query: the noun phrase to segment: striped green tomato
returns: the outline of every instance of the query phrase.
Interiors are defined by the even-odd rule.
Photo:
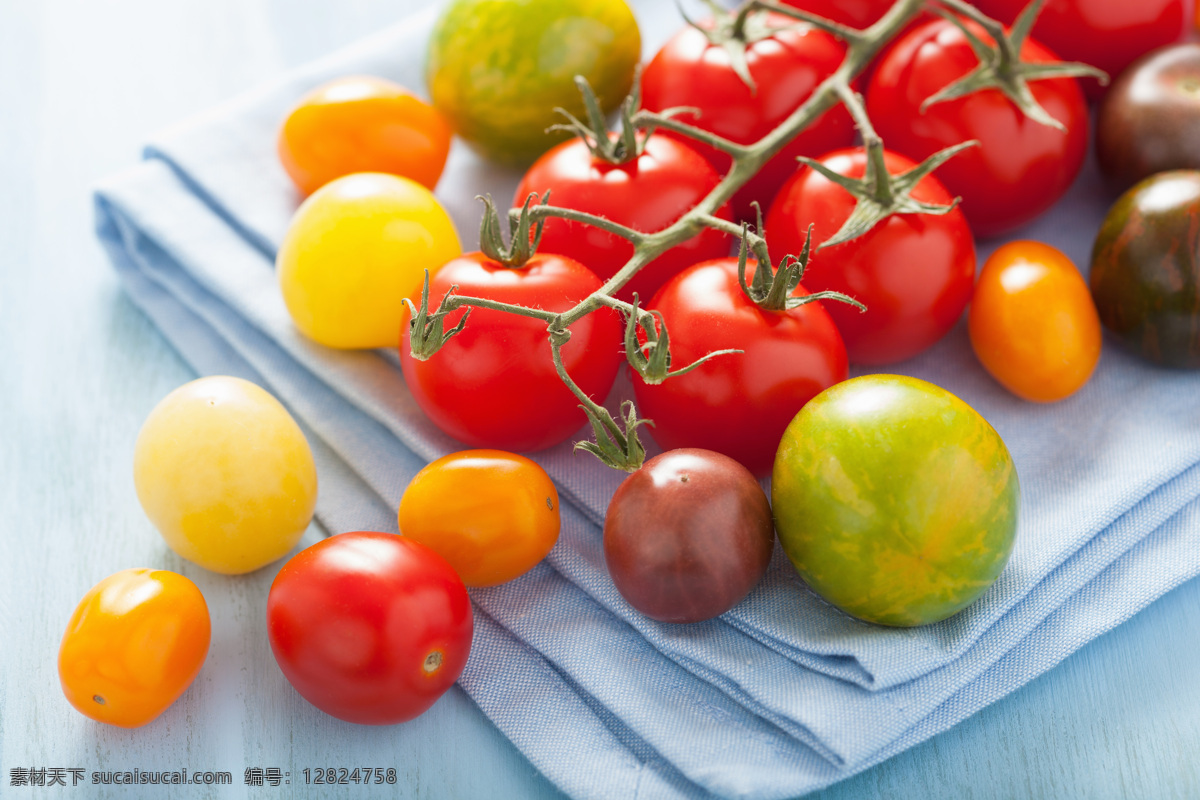
[[[1007,563],[1016,535],[1020,488],[1012,459],[1001,437],[976,411],[954,395],[930,383],[903,376],[869,375],[838,384],[809,401],[786,430],[775,459],[772,488],[773,512],[782,546],[801,576],[822,597],[853,616],[882,625],[908,627],[940,621],[965,608],[993,584]]]
[[[560,106],[583,119],[585,112],[574,78],[580,74],[590,82],[606,112],[615,109],[629,91],[641,52],[641,39],[636,20],[624,0],[453,0],[439,18],[430,41],[426,73],[431,100],[460,136],[491,161],[525,167],[553,145],[570,137],[566,133],[546,134],[546,128],[564,120],[553,111]]]

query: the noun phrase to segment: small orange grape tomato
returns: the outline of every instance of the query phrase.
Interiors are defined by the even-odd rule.
[[[1014,241],[999,248],[986,262],[978,278],[969,313],[969,335],[976,357],[993,377],[1015,395],[1030,401],[1045,403],[1061,400],[1077,392],[1091,377],[1100,357],[1102,338],[1099,318],[1086,282],[1067,255],[1048,245],[1032,241]]]
[[[318,87],[303,97],[287,116],[280,130],[277,149],[282,164],[300,192],[306,196],[338,177],[359,172],[383,172],[409,178],[432,190],[439,180],[448,155],[452,133],[449,125],[438,111],[401,86],[378,77],[354,76],[331,81]]]
[[[560,527],[558,496],[553,482],[540,466],[526,457],[502,451],[481,449],[456,452],[430,463],[413,478],[401,500],[398,516],[401,534],[430,547],[448,561],[467,586],[477,587],[497,585],[511,580],[530,570],[550,552],[558,538]]]
[[[97,721],[125,728],[141,727],[158,717],[185,691],[199,673],[208,652],[212,629],[207,605],[198,587],[189,579],[171,571],[142,568],[123,570],[97,583],[78,604],[68,624],[59,650],[58,669],[65,698],[81,713]]]

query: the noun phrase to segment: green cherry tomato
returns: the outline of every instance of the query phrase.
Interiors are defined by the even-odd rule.
[[[772,481],[773,512],[782,546],[803,579],[826,600],[855,617],[882,625],[909,627],[941,621],[966,607],[993,584],[1007,563],[1015,538],[1019,504],[1018,479],[1011,456],[997,432],[965,402],[933,384],[903,376],[869,375],[838,384],[809,401],[786,430],[776,457]]]
[[[1102,324],[1123,344],[1154,363],[1177,368],[1200,368],[1200,170],[1179,170],[1152,175],[1125,193],[1109,211],[1093,247],[1090,286]]]
[[[564,120],[553,110],[559,106],[583,119],[585,111],[574,77],[581,74],[592,86],[606,112],[615,109],[629,91],[641,51],[641,39],[636,20],[624,0],[453,0],[439,18],[430,41],[426,73],[431,100],[459,135],[490,160],[525,167],[552,146],[570,137],[567,133],[547,134],[546,128]]]

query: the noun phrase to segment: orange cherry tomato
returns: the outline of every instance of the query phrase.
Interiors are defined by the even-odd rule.
[[[300,192],[307,195],[336,178],[356,172],[384,172],[410,178],[432,190],[441,176],[448,154],[452,133],[448,124],[439,112],[399,85],[377,77],[357,76],[339,79],[320,86],[302,98],[283,123],[278,140],[278,151],[281,162]]]
[[[556,487],[542,468],[528,458],[502,451],[481,449],[458,452],[432,462],[415,476],[402,497],[398,515],[401,534],[431,548],[448,561],[468,587],[492,586],[509,581],[527,572],[547,555],[557,540],[561,526]]]
[[[101,581],[83,597],[70,619],[59,650],[58,670],[65,697],[79,712],[95,720],[128,729],[145,725],[165,711],[191,684],[203,665],[212,635],[208,608],[198,587],[189,579],[171,571],[142,568],[121,571]]]
[[[969,314],[969,334],[976,356],[990,374],[1015,395],[1034,402],[1054,402],[1074,394],[1087,382],[1099,361],[1102,337],[1099,319],[1087,285],[1070,259],[1053,247],[1034,241],[1015,241],[1001,247],[987,260],[978,279]]]

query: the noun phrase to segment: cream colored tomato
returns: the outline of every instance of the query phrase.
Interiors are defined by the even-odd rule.
[[[175,390],[156,406],[144,423],[135,445],[134,478],[140,503],[169,546],[181,556],[209,570],[226,574],[251,572],[286,555],[296,545],[312,518],[317,494],[317,476],[311,450],[300,428],[277,400],[259,386],[238,378],[218,376],[198,379]]]
[[[395,347],[400,339],[405,297],[418,303],[426,269],[432,274],[462,251],[458,235],[448,215],[429,190],[410,179],[379,173],[358,173],[334,180],[315,192],[297,210],[277,256],[276,269],[286,306],[297,328],[307,337],[334,348]]]

